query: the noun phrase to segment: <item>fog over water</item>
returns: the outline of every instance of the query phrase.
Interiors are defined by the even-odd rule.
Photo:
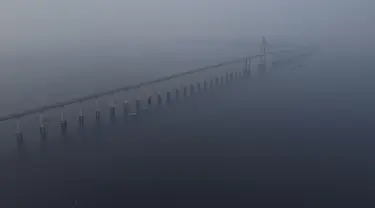
[[[374,30],[372,9],[374,5],[374,1],[326,0],[310,1],[286,0],[236,0],[232,1],[220,0],[187,1],[161,0],[157,1],[139,0],[116,1],[82,0],[50,1],[44,0],[22,1],[5,0],[1,2],[0,23],[0,67],[1,95],[3,100],[1,104],[1,114],[28,108],[98,91],[112,88],[178,71],[182,71],[258,52],[260,36],[266,36],[270,43],[277,45],[295,45],[318,44],[325,49],[349,53],[358,53],[365,50],[372,51]]]
[[[84,128],[78,127],[77,116],[78,104],[64,111],[70,112],[68,134],[60,135],[59,109],[49,113],[52,119],[46,122],[48,139],[41,141],[37,114],[23,119],[24,146],[17,146],[14,134],[14,122],[5,122],[0,125],[0,166],[0,207],[70,207],[75,203],[80,207],[149,207],[220,207],[265,207],[261,205],[308,207],[371,207],[375,184],[373,125],[375,121],[375,41],[375,0],[184,0],[68,0],[62,1],[40,0],[2,0],[0,7],[0,115],[110,89],[249,55],[259,53],[261,37],[266,36],[271,51],[308,45],[316,49],[311,56],[297,58],[273,67],[263,77],[255,67],[251,77],[218,87],[206,93],[197,93],[191,98],[153,109],[132,120],[122,115],[122,105],[117,105],[116,120],[109,123],[108,104],[103,101],[101,124],[95,123],[94,111],[86,111]],[[172,90],[182,86],[178,81],[171,81]],[[183,87],[198,80],[191,79],[184,82]],[[240,63],[235,69],[242,69],[244,63]]]

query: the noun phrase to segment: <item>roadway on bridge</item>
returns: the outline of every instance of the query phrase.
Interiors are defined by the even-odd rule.
[[[345,61],[339,57],[327,57],[315,56],[275,68],[264,78],[255,76],[248,80],[217,89],[209,93],[198,95],[187,103],[174,104],[137,121],[125,123],[119,119],[115,124],[94,130],[88,129],[63,141],[58,145],[46,146],[36,153],[25,152],[19,154],[17,160],[4,164],[1,173],[1,207],[71,207],[75,201],[77,207],[208,207],[219,206],[234,207],[295,205],[295,207],[328,207],[345,204],[368,206],[375,189],[375,169],[372,165],[375,158],[372,126],[375,122],[373,73],[370,69],[372,62],[353,72],[353,67],[358,66],[359,59]]]

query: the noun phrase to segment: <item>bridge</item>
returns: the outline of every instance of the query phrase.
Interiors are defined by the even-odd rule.
[[[188,71],[171,75],[140,83],[76,98],[31,109],[21,112],[14,113],[0,117],[0,123],[3,124],[2,132],[4,137],[9,137],[10,132],[5,130],[14,129],[18,148],[24,148],[25,140],[33,141],[27,138],[36,138],[35,132],[39,132],[41,140],[46,140],[50,137],[57,137],[56,132],[60,132],[60,136],[66,136],[70,129],[83,129],[85,125],[89,125],[93,123],[98,127],[97,125],[104,122],[113,122],[120,117],[126,118],[131,117],[139,117],[146,112],[151,111],[165,104],[169,104],[179,100],[186,100],[198,92],[206,92],[217,87],[251,77],[252,71],[256,70],[260,76],[264,75],[274,65],[309,54],[311,50],[305,48],[274,51],[269,51],[267,40],[263,36],[262,40],[260,53]],[[56,128],[58,122],[60,126],[58,131]],[[14,124],[15,128],[10,127],[9,124]],[[34,132],[25,134],[30,130]],[[273,61],[272,57],[277,57]]]
[[[375,184],[368,176],[375,173],[370,164],[374,161],[373,143],[374,104],[371,71],[371,64],[358,69],[358,63],[364,63],[362,59],[343,60],[334,55],[321,56],[305,48],[278,51],[262,48],[261,53],[231,61],[202,68],[134,85],[95,94],[4,116],[1,131],[4,140],[9,139],[9,147],[14,150],[13,155],[1,158],[0,187],[0,205],[7,207],[147,207],[157,206],[170,207],[213,207],[225,205],[229,207],[257,207],[286,205],[300,207],[308,205],[335,207],[345,205],[368,207],[372,195],[367,189]]]

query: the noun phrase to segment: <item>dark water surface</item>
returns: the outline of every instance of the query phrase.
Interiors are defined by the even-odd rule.
[[[39,152],[20,152],[13,161],[5,161],[1,172],[0,203],[3,207],[72,207],[75,201],[77,207],[285,207],[373,207],[375,190],[374,144],[375,102],[374,61],[365,57],[349,57],[344,54],[327,54],[323,53],[275,68],[262,78],[254,75],[250,80],[243,80],[230,86],[218,88],[207,94],[198,96],[186,103],[174,104],[135,121],[125,123],[119,119],[115,124],[71,134],[68,138],[59,141],[59,145],[44,144]]]

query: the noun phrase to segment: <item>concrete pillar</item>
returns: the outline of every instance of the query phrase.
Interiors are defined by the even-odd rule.
[[[18,147],[21,147],[23,145],[23,141],[24,139],[23,134],[21,130],[20,120],[17,120],[16,125],[16,136]]]
[[[42,112],[39,117],[40,125],[40,129],[39,127],[41,136],[42,139],[46,139],[47,134],[46,129],[44,122],[44,116],[43,112]]]
[[[95,114],[95,118],[96,122],[100,122],[101,118],[101,113],[99,104],[99,100],[97,98],[95,102],[96,107]]]
[[[183,90],[183,94],[185,100],[187,97],[187,87],[184,87]]]
[[[178,87],[175,91],[175,100],[179,100],[179,90]]]
[[[116,112],[115,114],[116,108],[114,104],[113,104],[111,105],[110,106],[110,119],[113,119],[111,120],[115,119],[116,115],[115,116]]]
[[[207,91],[208,85],[207,87],[207,82],[208,81],[204,80],[204,91]]]
[[[112,101],[112,102],[109,107],[110,107],[110,119],[113,120],[116,118],[116,101],[114,95],[111,96],[113,96]]]
[[[147,108],[150,110],[152,107],[152,96],[149,96],[147,100]]]
[[[84,116],[82,106],[82,104],[80,104],[80,106],[78,118],[78,122],[81,127],[84,125]]]
[[[125,117],[127,117],[129,114],[129,104],[127,100],[125,100],[123,104],[123,112]]]
[[[251,76],[251,60],[248,60],[248,64],[247,73],[248,76]]]
[[[98,107],[95,111],[95,120],[98,122],[100,122],[101,118],[101,112],[99,108]]]
[[[194,91],[194,86],[192,83],[190,86],[190,96],[192,96],[194,94],[195,90]]]
[[[171,92],[168,91],[166,94],[166,102],[168,105],[171,101]]]
[[[250,76],[251,72],[251,64],[250,59],[247,59],[245,62],[244,73],[243,71],[244,76]]]
[[[136,101],[136,115],[140,115],[141,109],[141,101],[142,100],[138,99]]]
[[[161,106],[162,104],[162,97],[159,91],[158,96],[158,105]]]
[[[63,109],[61,109],[60,118],[61,136],[62,134],[63,136],[66,135],[67,129],[67,121],[64,117],[64,113]]]

